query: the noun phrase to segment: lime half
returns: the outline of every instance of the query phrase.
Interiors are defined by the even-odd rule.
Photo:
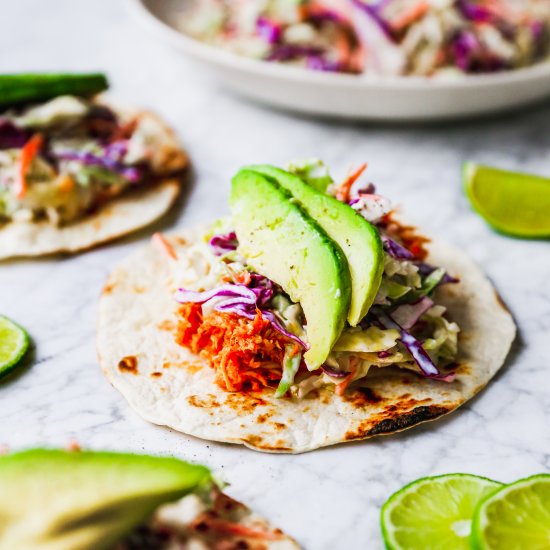
[[[489,479],[467,474],[451,474],[420,479],[406,486],[391,496],[382,507],[381,518],[381,526],[386,548],[393,550],[465,550],[470,548],[471,521],[477,505],[481,499],[498,489],[502,484]]]
[[[550,474],[542,474],[518,481],[499,490],[482,501],[477,508],[474,518],[472,529],[472,548],[484,550],[546,550],[550,548]]]
[[[550,179],[531,175],[511,172],[472,163],[465,163],[463,174],[464,189],[474,209],[494,228],[500,232],[514,236],[528,238],[539,238],[550,237]]]
[[[0,315],[0,378],[4,377],[15,368],[20,362],[28,349],[30,340],[28,335],[24,329],[6,317]]]

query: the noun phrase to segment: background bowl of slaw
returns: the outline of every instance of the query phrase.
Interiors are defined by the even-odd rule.
[[[489,74],[436,77],[357,75],[322,72],[243,57],[192,38],[179,30],[181,18],[196,0],[128,0],[129,5],[146,28],[197,64],[201,71],[213,77],[228,89],[250,99],[273,107],[312,115],[353,119],[401,122],[418,122],[456,119],[493,114],[514,109],[550,98],[550,62],[544,62],[525,68]]]

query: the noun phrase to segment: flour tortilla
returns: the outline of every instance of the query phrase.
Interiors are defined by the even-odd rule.
[[[328,390],[315,391],[302,399],[275,399],[273,391],[238,393],[225,392],[214,383],[215,373],[202,359],[174,341],[177,305],[168,286],[169,267],[163,254],[152,245],[146,246],[122,262],[109,277],[100,302],[98,348],[101,367],[110,381],[144,419],[156,424],[168,426],[183,433],[209,440],[243,444],[253,449],[268,452],[299,453],[334,444],[398,432],[417,424],[438,418],[454,410],[482,390],[503,364],[515,337],[516,329],[512,317],[492,285],[479,268],[459,249],[438,241],[431,241],[427,261],[460,278],[460,284],[443,286],[436,291],[436,302],[446,306],[451,319],[461,327],[456,381],[449,383],[422,378],[417,374],[393,367],[373,369],[359,387],[353,387],[341,397]],[[180,256],[200,236],[195,230],[167,237]]]
[[[146,182],[137,189],[128,191],[109,201],[93,212],[74,222],[58,227],[46,221],[32,222],[24,222],[16,221],[5,224],[0,223],[0,261],[8,258],[39,256],[57,253],[74,253],[126,235],[152,223],[164,215],[174,203],[181,190],[181,180],[171,176],[150,184]],[[110,105],[123,121],[136,116],[157,127],[159,146],[155,152],[156,162],[162,173],[168,174],[181,171],[188,165],[188,159],[172,131],[157,117],[149,112],[123,109]]]

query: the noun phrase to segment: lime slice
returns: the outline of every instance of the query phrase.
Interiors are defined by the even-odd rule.
[[[469,541],[472,517],[477,504],[484,497],[498,489],[502,484],[489,479],[467,474],[449,474],[440,476],[423,478],[411,483],[392,495],[383,506],[381,514],[381,526],[386,548],[392,550],[439,550],[470,549]]]
[[[480,503],[475,513],[472,528],[472,548],[483,550],[503,549],[510,550],[545,550],[550,548],[550,474],[540,474],[518,481],[501,489],[489,496]]]
[[[539,238],[550,237],[550,179],[531,175],[511,172],[472,163],[465,163],[463,177],[465,191],[473,207],[492,227],[501,232],[509,235],[527,238]]]
[[[0,378],[4,377],[18,365],[28,349],[30,340],[28,335],[24,329],[6,317],[0,315]]]

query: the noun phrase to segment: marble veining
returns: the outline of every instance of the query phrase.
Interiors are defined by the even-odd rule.
[[[325,159],[341,177],[351,165],[369,160],[369,176],[382,193],[394,198],[408,218],[465,249],[481,264],[493,280],[519,323],[519,335],[508,363],[486,390],[452,416],[398,435],[292,456],[260,454],[243,448],[200,441],[148,424],[137,417],[99,372],[94,343],[98,294],[107,275],[120,258],[145,242],[150,230],[78,256],[0,264],[0,311],[27,327],[34,340],[32,366],[0,387],[0,444],[15,449],[38,445],[64,446],[74,440],[86,447],[172,454],[209,464],[231,482],[230,494],[247,502],[297,538],[306,550],[382,549],[378,523],[379,508],[388,495],[416,477],[458,471],[477,473],[505,481],[550,469],[550,379],[547,360],[550,335],[550,248],[548,242],[526,242],[499,237],[471,212],[460,189],[460,165],[466,158],[550,175],[550,104],[491,120],[421,127],[406,127],[319,121],[263,109],[220,91],[202,77],[199,70],[143,32],[118,1],[21,0],[3,3],[2,19],[4,32],[0,34],[0,72],[58,69],[104,69],[109,73],[116,98],[154,108],[174,125],[193,160],[195,173],[186,198],[169,218],[156,225],[155,229],[187,226],[225,213],[230,177],[240,165],[251,162],[281,163],[289,159],[315,155]]]

